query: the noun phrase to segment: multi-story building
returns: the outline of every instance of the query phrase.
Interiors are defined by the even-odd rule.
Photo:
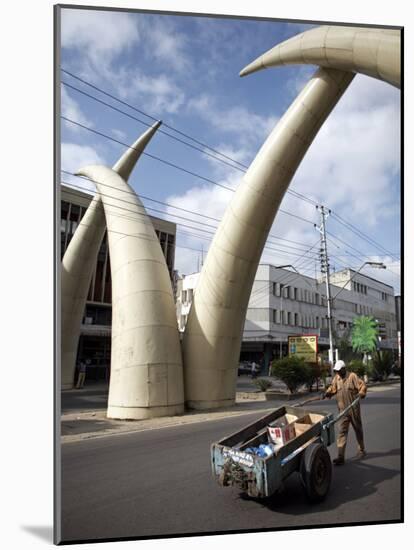
[[[110,364],[112,307],[111,306],[111,280],[110,261],[107,237],[105,233],[98,255],[90,286],[82,324],[78,352],[78,358],[88,362],[90,366],[87,373],[89,378],[93,377],[100,378],[107,373]],[[93,195],[62,184],[61,189],[61,199],[60,250],[62,259],[73,235],[92,199]],[[172,281],[175,277],[174,266],[176,231],[176,224],[154,217],[150,217],[164,253]]]
[[[341,298],[345,300],[344,296],[350,299],[351,305],[354,309],[353,316],[358,315],[369,315],[373,317],[377,320],[379,331],[380,347],[386,349],[397,349],[397,318],[394,291],[393,287],[377,280],[364,274],[351,269],[346,269],[341,271],[331,274],[330,280],[334,284],[340,287],[344,287],[344,292],[341,293]],[[352,318],[348,313],[347,320]],[[342,316],[341,306],[338,308]]]
[[[284,269],[267,264],[260,264],[257,271],[248,306],[244,328],[241,359],[262,361],[266,369],[271,358],[287,354],[288,335],[315,334],[319,335],[319,346],[321,350],[327,350],[329,346],[327,311],[326,286],[323,280],[318,280]],[[381,348],[397,349],[396,319],[392,287],[355,271],[348,269],[331,275],[331,286],[333,329],[335,334],[341,337],[349,333],[354,318],[361,315],[372,316],[377,319],[380,327]],[[184,276],[178,283],[177,306],[177,315],[180,331],[184,330],[191,303],[193,293],[196,289],[199,273]]]

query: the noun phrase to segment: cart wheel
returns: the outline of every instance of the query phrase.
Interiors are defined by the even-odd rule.
[[[325,498],[330,488],[332,473],[332,466],[329,453],[323,444],[319,442],[314,442],[306,448],[303,454],[300,467],[300,471],[302,482],[305,488],[308,499],[312,502],[320,502]]]

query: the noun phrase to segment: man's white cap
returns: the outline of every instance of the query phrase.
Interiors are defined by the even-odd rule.
[[[335,364],[334,369],[332,370],[336,371],[340,371],[341,369],[346,367],[345,362],[342,360],[338,360]]]

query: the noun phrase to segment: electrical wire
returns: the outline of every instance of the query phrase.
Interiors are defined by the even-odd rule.
[[[209,216],[204,216],[203,214],[196,212],[192,212],[186,209],[181,208],[162,201],[159,201],[140,194],[139,197],[143,199],[155,202],[164,206],[171,207],[188,213],[215,221],[219,223],[222,220]],[[281,238],[270,233],[268,238],[290,242],[301,245],[301,248],[291,246],[280,243],[273,243],[270,241],[271,244],[276,244],[284,247],[303,252],[305,250],[299,242]],[[182,219],[217,229],[217,225],[206,224],[197,220],[186,218]],[[180,216],[172,213],[151,209],[157,212],[180,218]],[[68,182],[62,182],[68,185],[70,185],[78,189],[82,190],[82,187]],[[126,190],[121,190],[125,193],[132,196],[136,196],[135,192]],[[62,169],[62,173],[64,173],[73,176],[71,172]],[[110,188],[116,189],[116,188],[107,184],[100,183],[100,184]],[[75,176],[90,181],[94,180],[87,178],[83,176]],[[128,203],[129,201],[122,199],[118,199]]]
[[[189,135],[179,130],[168,124],[164,123],[163,126],[203,147],[202,149],[176,137],[161,129],[157,131],[213,158],[218,161],[222,162],[233,168],[244,172],[248,167],[242,163],[236,160]],[[102,94],[154,121],[158,120],[157,118],[132,105],[86,80],[61,67],[62,72],[79,81]],[[353,224],[347,221],[338,214],[331,210],[332,216],[341,224],[360,238],[372,244],[378,249],[396,259],[396,255],[394,255],[373,239],[364,233],[357,227]],[[143,121],[124,111],[66,82],[61,80],[62,84],[84,95],[97,102],[145,125],[150,126],[147,122]],[[292,189],[288,189],[288,193],[312,205],[316,205],[319,203]],[[223,160],[225,158],[233,164],[231,164]],[[208,153],[207,149],[216,154]],[[215,156],[219,154],[222,158]]]
[[[137,214],[145,217],[147,215],[145,213],[139,214],[133,210],[123,207],[116,204],[108,204],[112,207],[124,212],[130,212],[133,216],[120,216],[126,219],[135,219],[132,217],[137,215]],[[265,245],[265,249],[277,252],[279,256],[281,254],[290,257],[303,256],[298,254],[292,253],[285,250],[281,250],[277,248]],[[205,233],[209,235],[214,236],[216,233],[202,228],[192,226],[179,222],[174,222],[177,225]],[[144,207],[148,210],[160,212],[171,217],[177,217],[185,220],[189,219],[174,214],[170,214],[148,207]],[[116,201],[128,202],[131,204],[135,204],[125,200],[104,193],[100,193],[100,195],[111,199],[115,198]],[[65,190],[69,194],[77,197],[80,196],[76,193]],[[194,220],[189,220],[196,223],[202,224],[204,222],[198,222]],[[61,181],[66,185],[71,185],[67,182]],[[171,221],[170,219],[165,221]],[[207,223],[202,225],[208,225]],[[215,226],[209,226],[216,228]]]

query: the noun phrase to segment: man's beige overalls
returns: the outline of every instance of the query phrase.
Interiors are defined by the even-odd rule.
[[[329,397],[335,395],[337,400],[338,408],[340,412],[353,402],[358,396],[365,397],[367,390],[366,384],[353,372],[347,372],[343,378],[337,373],[333,378],[331,386],[330,385],[325,394]],[[360,403],[358,403],[343,417],[340,424],[338,438],[337,437],[338,458],[344,458],[349,426],[350,422],[354,429],[360,453],[365,451],[364,445],[362,424],[361,417]]]

